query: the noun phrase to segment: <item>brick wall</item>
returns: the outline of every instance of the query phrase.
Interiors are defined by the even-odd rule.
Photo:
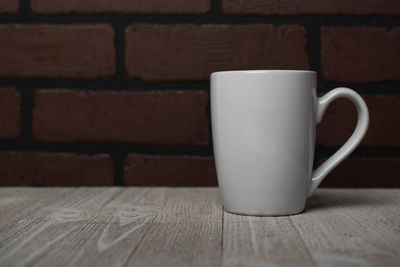
[[[141,0],[69,0],[0,0],[0,186],[21,185],[45,186],[120,185],[208,186],[217,184],[212,152],[209,106],[209,75],[212,71],[235,69],[312,69],[318,72],[320,95],[339,85],[350,87],[362,94],[370,108],[371,120],[369,132],[359,148],[343,163],[327,177],[322,186],[357,187],[400,187],[400,5],[397,0],[278,0]],[[316,162],[320,162],[334,152],[350,135],[355,125],[356,115],[354,108],[347,100],[339,100],[330,106],[318,130]]]

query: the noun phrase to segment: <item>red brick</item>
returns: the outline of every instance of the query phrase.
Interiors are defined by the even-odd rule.
[[[299,0],[295,1],[291,0],[222,0],[222,5],[223,13],[228,14],[239,14],[270,15],[343,15],[373,15],[377,14],[382,15],[391,15],[400,14],[400,6],[398,0],[338,0],[334,1],[330,0]]]
[[[205,145],[209,143],[209,126],[207,114],[208,94],[200,91],[196,92],[173,91],[167,92],[160,92],[156,91],[148,92],[81,92],[69,90],[40,90],[35,92],[35,105],[33,119],[33,133],[35,140],[43,142],[70,143],[79,142],[106,142],[175,145]]]
[[[125,185],[144,186],[217,186],[217,181],[214,160],[212,157],[178,156],[155,156],[131,154],[128,157],[125,163],[124,176],[124,181]]]
[[[399,177],[400,169],[400,158],[372,158],[359,157],[355,158],[349,158],[345,160],[328,175],[321,185],[323,187],[400,187],[400,181]]]
[[[400,28],[396,28],[388,31],[384,28],[362,27],[346,28],[330,28],[322,27],[322,68],[325,79],[330,81],[349,82],[368,82],[391,81],[400,81],[400,55],[399,51],[400,45]]]
[[[19,1],[17,0],[0,0],[0,13],[17,13],[19,8]]]
[[[13,77],[17,78],[28,77],[88,79],[97,78],[105,78],[109,77],[115,73],[114,29],[107,25],[49,25],[0,25],[0,35],[5,41],[0,43],[0,77]]]
[[[44,14],[75,13],[91,14],[100,13],[148,13],[171,14],[204,14],[210,10],[210,0],[169,0],[167,3],[163,0],[148,0],[144,1],[138,0],[115,0],[111,1],[107,0],[88,0],[84,1],[80,0],[71,0],[67,1],[61,0],[32,0],[31,5],[33,12]]]
[[[400,95],[377,96],[365,95],[364,98],[369,109],[370,117],[370,122],[368,132],[360,145],[375,147],[400,147],[400,121],[398,117],[400,113]],[[351,135],[357,123],[357,113],[355,108],[349,100],[343,99],[338,99],[329,106],[317,130],[317,143],[326,146],[341,146]]]
[[[305,49],[307,41],[305,28],[301,26],[283,26],[277,27],[270,25],[245,25],[241,26],[227,25],[149,25],[144,24],[129,26],[126,31],[126,67],[129,78],[140,78],[144,80],[158,81],[191,80],[208,80],[210,73],[214,71],[237,69],[309,69],[308,55]]]
[[[10,88],[0,88],[0,140],[6,140],[15,139],[20,136],[20,107],[21,97],[19,93],[15,90]]]
[[[177,156],[157,156],[130,154],[125,162],[124,177],[125,185],[134,186],[217,186],[217,181],[215,167],[213,157]],[[375,158],[353,157],[345,160],[329,174],[321,185],[323,187],[400,187],[400,182],[398,175],[400,172],[400,158]]]
[[[108,155],[100,155],[90,156],[86,155],[64,154],[13,152],[2,152],[0,155],[0,186],[108,186],[113,185],[113,161]]]

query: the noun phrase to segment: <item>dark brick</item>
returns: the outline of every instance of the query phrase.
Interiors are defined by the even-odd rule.
[[[361,144],[362,146],[385,147],[400,147],[400,121],[398,117],[400,113],[400,95],[395,95],[379,96],[363,95],[369,109],[370,117],[370,122],[368,131]],[[326,146],[341,146],[351,135],[357,123],[357,113],[355,108],[349,100],[343,99],[338,99],[329,106],[317,130],[317,143]]]
[[[19,93],[15,90],[10,88],[0,88],[0,140],[6,140],[15,139],[20,136],[20,107],[21,97]]]
[[[213,157],[173,156],[156,156],[131,154],[126,159],[124,177],[125,185],[132,186],[217,186],[217,181],[215,167]],[[400,182],[396,174],[400,173],[400,158],[373,158],[353,157],[345,160],[329,174],[321,185],[323,187],[400,187]]]
[[[148,13],[171,14],[204,14],[210,10],[210,0],[169,0],[166,2],[163,0],[148,0],[144,1],[138,0],[115,0],[111,1],[107,0],[70,0],[66,1],[62,0],[32,0],[31,4],[33,12],[44,14],[75,13],[89,14],[104,13],[121,13],[125,14],[130,13]]]
[[[108,155],[97,155],[93,156],[69,154],[62,154],[15,152],[0,152],[0,186],[109,186],[113,185],[113,161]]]
[[[200,91],[196,92],[173,91],[165,92],[154,91],[150,92],[81,92],[69,90],[40,90],[35,92],[35,104],[33,120],[33,135],[36,140],[42,142],[70,143],[81,142],[106,142],[173,145],[205,145],[209,143],[209,126],[207,114],[208,94]]]
[[[154,156],[131,154],[128,157],[125,163],[124,180],[125,185],[144,186],[217,186],[217,181],[214,160],[212,157],[177,156]]]
[[[17,13],[19,8],[19,1],[17,0],[0,0],[0,13]]]
[[[114,29],[107,25],[45,25],[0,25],[0,35],[4,41],[0,42],[0,77],[13,77],[17,78],[28,77],[88,79],[99,78],[105,78],[109,77],[115,73]]]
[[[342,28],[332,28],[322,27],[322,67],[324,76],[328,81],[351,82],[368,82],[391,81],[400,81],[400,54],[399,50],[400,40],[400,28],[396,28],[389,30],[382,28],[364,27]]]
[[[354,15],[373,15],[377,14],[382,15],[393,15],[400,14],[400,6],[398,0],[325,0],[252,0],[222,0],[222,5],[223,13],[228,14],[239,14],[270,15]]]
[[[358,157],[356,158],[349,158],[345,160],[328,175],[321,185],[323,187],[396,187],[400,187],[400,181],[399,177],[400,169],[400,158],[368,158]]]
[[[237,69],[309,69],[308,55],[305,49],[307,41],[305,28],[301,26],[283,26],[277,27],[270,25],[245,25],[241,26],[227,25],[147,25],[143,24],[129,26],[126,31],[126,67],[129,78],[138,78],[153,81],[171,81],[208,80],[210,73],[214,71]]]

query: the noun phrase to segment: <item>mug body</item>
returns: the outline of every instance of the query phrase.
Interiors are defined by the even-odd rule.
[[[211,106],[213,145],[219,186],[223,205],[225,210],[232,213],[251,215],[286,215],[299,213],[304,209],[311,181],[314,152],[316,120],[316,72],[309,71],[259,70],[261,71],[230,71],[216,72],[211,75]]]

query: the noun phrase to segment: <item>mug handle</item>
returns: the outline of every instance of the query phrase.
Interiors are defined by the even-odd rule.
[[[348,88],[340,87],[332,90],[317,100],[317,124],[321,121],[325,111],[330,103],[334,100],[341,97],[349,99],[356,107],[358,116],[358,120],[356,128],[351,136],[342,147],[316,169],[313,172],[308,196],[311,196],[315,190],[328,174],[331,171],[353,151],[361,141],[367,130],[369,122],[369,115],[367,105],[358,93]]]

